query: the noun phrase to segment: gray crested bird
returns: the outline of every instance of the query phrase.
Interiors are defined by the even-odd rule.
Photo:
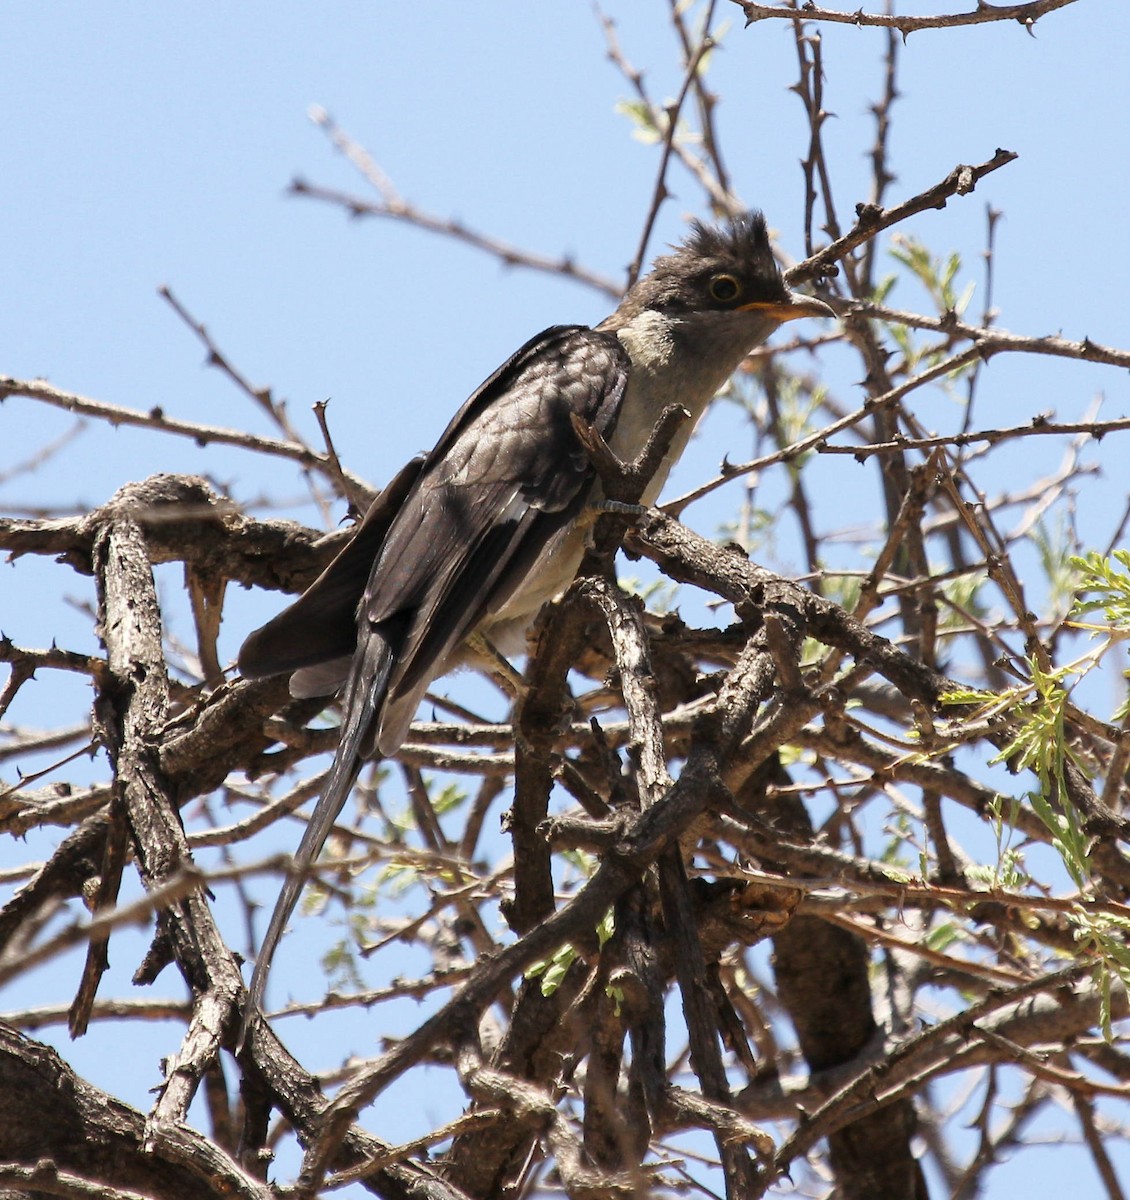
[[[836,316],[824,302],[789,291],[773,257],[763,216],[754,212],[715,228],[696,223],[687,239],[629,290],[615,312],[594,328],[556,325],[533,337],[470,396],[430,452],[407,463],[374,501],[353,538],[299,600],[246,639],[237,661],[246,679],[291,672],[291,695],[305,697],[342,692],[341,737],[328,780],[293,858],[254,968],[240,1042],[261,1003],[272,957],[307,876],[366,759],[395,755],[431,681],[468,659],[467,638],[478,634],[504,653],[523,649],[525,632],[542,605],[569,586],[583,557],[587,524],[581,512],[602,500],[601,485],[570,421],[573,413],[600,433],[624,462],[640,454],[664,408],[677,403],[690,412],[641,500],[652,504],[711,399],[749,353],[783,323],[803,316]]]

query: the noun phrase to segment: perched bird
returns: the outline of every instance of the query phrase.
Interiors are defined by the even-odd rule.
[[[457,413],[431,452],[409,461],[376,499],[349,544],[294,604],[248,638],[239,654],[239,670],[249,679],[291,671],[290,691],[295,697],[331,694],[343,685],[341,738],[328,780],[294,856],[255,965],[243,1030],[261,1003],[271,959],[308,874],[366,759],[392,755],[400,746],[429,684],[466,658],[467,637],[477,634],[504,653],[523,649],[525,631],[543,603],[570,585],[584,553],[587,522],[579,518],[602,498],[600,483],[571,423],[573,413],[599,432],[625,462],[639,455],[664,407],[679,403],[691,413],[642,499],[651,504],[711,399],[749,353],[783,323],[803,316],[835,316],[824,302],[788,291],[774,259],[762,215],[755,212],[716,228],[695,224],[687,240],[630,289],[615,312],[596,327],[554,326],[532,338],[478,388]]]

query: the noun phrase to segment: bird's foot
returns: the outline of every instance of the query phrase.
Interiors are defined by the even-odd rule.
[[[646,505],[603,499],[585,507],[578,518],[578,526],[586,530],[591,529],[599,517],[603,515],[612,514],[638,518],[644,516],[649,510]]]

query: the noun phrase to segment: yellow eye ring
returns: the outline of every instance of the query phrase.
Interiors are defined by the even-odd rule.
[[[737,278],[730,274],[719,274],[711,279],[709,285],[709,292],[712,299],[721,303],[728,303],[737,299],[741,292],[741,286]]]

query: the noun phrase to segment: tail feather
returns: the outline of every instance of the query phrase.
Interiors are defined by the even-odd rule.
[[[371,739],[373,726],[384,700],[393,656],[387,640],[374,630],[369,633],[363,653],[356,654],[344,698],[344,713],[341,738],[326,784],[295,853],[273,911],[255,963],[236,1050],[243,1048],[253,1016],[260,1011],[273,955],[305,885],[310,870],[359,775],[364,760],[363,749]]]

